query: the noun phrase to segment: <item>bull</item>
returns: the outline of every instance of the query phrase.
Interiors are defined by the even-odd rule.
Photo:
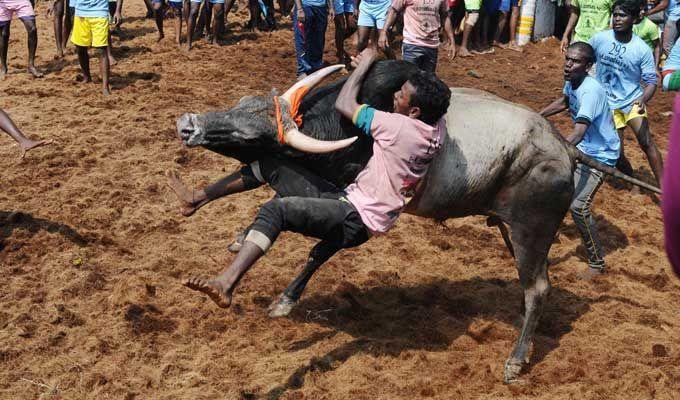
[[[524,316],[520,334],[504,366],[504,380],[509,383],[517,379],[524,364],[529,362],[529,347],[550,287],[547,266],[547,256],[560,224],[569,208],[573,192],[573,171],[577,161],[654,191],[658,189],[629,177],[584,155],[558,135],[549,122],[528,108],[475,89],[452,88],[451,102],[446,117],[448,135],[404,212],[438,220],[475,215],[488,216],[490,223],[499,226],[504,239],[515,259],[524,296]],[[345,80],[341,80],[312,90],[303,98],[299,110],[304,119],[299,127],[288,120],[276,121],[278,108],[288,110],[292,93],[302,85],[315,85],[340,67],[334,66],[319,71],[295,85],[279,98],[268,96],[246,96],[230,111],[182,115],[177,122],[178,135],[187,146],[199,146],[246,163],[252,163],[266,154],[297,163],[342,188],[352,181],[371,157],[372,141],[334,110],[334,103]],[[375,64],[362,84],[359,101],[384,111],[392,111],[392,96],[408,78],[416,67],[406,62],[384,61]],[[307,265],[270,308],[270,316],[286,316],[299,299],[310,278],[326,258],[312,255]]]

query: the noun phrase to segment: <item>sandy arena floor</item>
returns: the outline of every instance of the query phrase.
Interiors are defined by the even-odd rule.
[[[586,267],[583,248],[571,218],[567,217],[550,254],[553,289],[536,335],[531,364],[523,376],[527,383],[509,386],[502,384],[503,364],[518,333],[515,326],[522,303],[514,264],[495,228],[487,228],[481,216],[438,223],[405,215],[391,234],[335,256],[312,281],[302,302],[290,318],[270,320],[265,309],[300,269],[313,242],[298,235],[284,234],[270,253],[243,279],[231,310],[218,309],[210,300],[181,286],[181,280],[193,274],[209,276],[227,265],[233,256],[225,250],[237,231],[246,226],[272,191],[265,188],[216,202],[189,218],[182,217],[162,174],[176,168],[190,184],[203,185],[238,167],[236,162],[200,149],[183,150],[174,132],[175,118],[187,111],[201,112],[229,108],[243,95],[285,88],[294,81],[295,59],[289,20],[275,33],[243,33],[244,10],[229,18],[233,35],[213,48],[201,40],[189,55],[173,46],[171,21],[166,22],[168,38],[157,44],[154,22],[144,19],[142,2],[126,2],[122,38],[114,41],[119,64],[113,68],[113,96],[102,98],[98,85],[81,86],[73,81],[80,69],[71,50],[64,61],[55,61],[51,21],[44,17],[46,4],[38,4],[39,45],[38,66],[48,74],[37,81],[25,73],[25,29],[15,20],[10,47],[10,75],[0,85],[0,103],[27,135],[56,139],[55,145],[30,152],[23,161],[9,137],[0,136],[0,274],[4,283],[0,288],[0,399],[62,398],[67,399],[435,399],[674,399],[680,392],[680,284],[671,274],[663,249],[662,222],[657,198],[631,192],[627,185],[608,182],[600,191],[594,207],[608,257],[609,273],[591,282],[576,277]],[[528,46],[523,54],[507,50],[464,60],[440,60],[439,73],[449,85],[481,88],[536,109],[560,95],[562,60],[555,40]],[[658,93],[650,105],[653,136],[665,154],[672,96]],[[651,182],[651,170],[630,133],[625,144],[638,176]],[[331,28],[327,35],[326,59],[335,62]],[[564,133],[571,127],[566,114],[554,120]],[[98,62],[92,59],[93,73],[98,77]]]

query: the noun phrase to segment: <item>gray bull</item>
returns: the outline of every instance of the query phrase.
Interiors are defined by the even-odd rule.
[[[525,314],[519,337],[505,365],[504,378],[507,383],[516,380],[524,363],[529,363],[528,350],[550,287],[547,269],[547,256],[559,226],[569,208],[573,192],[573,171],[577,160],[598,169],[654,191],[658,189],[628,177],[583,155],[559,136],[545,119],[526,107],[511,103],[488,93],[474,89],[452,88],[451,104],[446,115],[448,134],[440,150],[405,210],[409,214],[441,220],[472,215],[484,215],[501,228],[506,243],[515,257],[521,285],[524,291]],[[271,121],[272,101],[263,97],[254,102],[250,96],[229,112],[203,115],[185,114],[177,122],[180,137],[189,145],[199,145],[246,162],[256,159],[258,152],[277,152],[306,166],[317,162],[316,171],[334,171],[338,168],[323,168],[318,155],[308,157],[288,147],[281,146],[270,137],[276,133],[276,124]],[[328,257],[315,257],[312,252],[309,263],[274,304],[270,316],[287,315],[299,298],[309,279]],[[356,130],[345,120],[325,128],[345,132],[341,134],[324,135],[310,117],[300,131],[289,127],[297,135],[302,133],[320,139],[345,139],[356,136]],[[326,101],[331,108],[340,85],[333,84],[313,92],[310,96],[332,97],[332,101],[316,99],[316,103]],[[351,148],[361,148],[360,154],[337,152],[352,160],[366,160],[366,147],[361,138]],[[406,78],[384,88],[390,97]],[[399,64],[391,64],[389,76],[399,75],[398,68],[410,68]],[[312,151],[319,152],[323,145],[315,142],[311,146]],[[335,141],[332,150],[350,143]],[[328,164],[336,163],[339,159],[329,154]],[[337,114],[334,110],[326,108],[327,115]],[[370,73],[366,85],[374,84]],[[509,237],[503,223],[510,226]],[[363,93],[361,101],[372,94]],[[249,127],[238,127],[242,122]],[[284,94],[283,102],[290,97]]]

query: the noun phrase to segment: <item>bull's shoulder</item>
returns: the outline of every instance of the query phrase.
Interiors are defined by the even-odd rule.
[[[446,116],[449,134],[459,135],[467,131],[469,135],[473,132],[478,135],[500,135],[504,137],[508,134],[515,138],[531,132],[550,130],[547,121],[536,112],[525,106],[508,101],[492,94],[477,89],[465,88],[451,88],[452,93],[450,105]],[[455,132],[450,132],[453,127]]]
[[[536,112],[527,106],[509,101],[489,92],[474,88],[456,87],[451,87],[452,100],[460,100],[462,103],[479,102],[498,105],[500,103],[507,105],[512,109],[523,109],[531,113],[535,113]]]

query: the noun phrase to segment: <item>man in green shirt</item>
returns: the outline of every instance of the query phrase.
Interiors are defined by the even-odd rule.
[[[640,22],[634,25],[633,29],[633,33],[639,37],[652,49],[655,63],[658,69],[661,51],[659,27],[647,17],[643,17]]]
[[[561,50],[563,54],[570,43],[570,39],[572,32],[574,33],[572,42],[588,42],[593,35],[610,27],[611,15],[611,9],[615,0],[572,0],[570,8],[571,12],[570,17],[561,42]]]

